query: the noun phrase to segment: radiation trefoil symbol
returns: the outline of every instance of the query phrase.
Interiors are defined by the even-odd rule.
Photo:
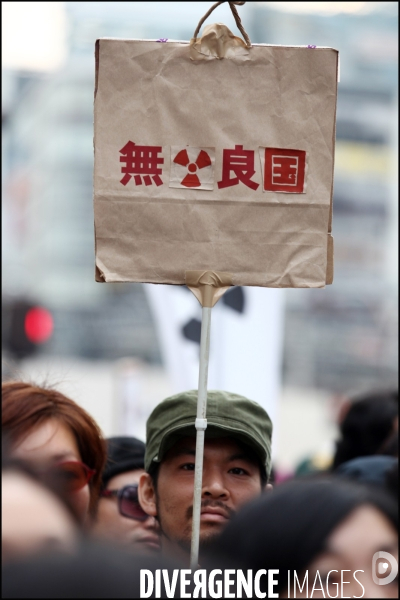
[[[212,190],[214,185],[214,148],[207,148],[187,147],[183,149],[178,147],[171,147],[171,166],[170,187],[185,188],[195,188],[208,190]]]

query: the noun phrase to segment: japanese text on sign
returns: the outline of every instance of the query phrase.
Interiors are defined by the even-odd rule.
[[[280,148],[259,147],[263,175],[262,190],[268,192],[305,193],[306,163],[307,154],[305,150]],[[214,186],[215,148],[183,147],[171,146],[171,166],[170,187],[192,188],[212,190]],[[151,146],[137,145],[129,140],[120,151],[121,172],[123,176],[120,183],[125,186],[133,179],[136,186],[144,184],[160,186],[164,183],[162,179],[164,159],[161,155],[163,150],[162,146]],[[254,191],[259,188],[260,182],[256,181],[257,175],[255,167],[255,151],[238,144],[232,148],[222,149],[222,176],[217,182],[218,190],[241,184]]]

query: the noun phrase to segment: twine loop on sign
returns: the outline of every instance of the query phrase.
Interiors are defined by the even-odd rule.
[[[243,6],[246,3],[243,1],[237,1],[235,2],[228,2],[236,23],[237,27],[242,35],[244,39],[247,48],[251,48],[251,42],[249,37],[243,26],[235,5]],[[194,42],[196,41],[201,27],[205,21],[210,15],[217,7],[226,2],[220,1],[214,4],[202,18],[199,22],[193,36]]]

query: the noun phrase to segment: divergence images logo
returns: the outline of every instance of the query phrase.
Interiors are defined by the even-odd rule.
[[[398,571],[398,565],[397,561],[390,553],[383,551],[379,551],[374,554],[372,560],[372,575],[374,583],[378,585],[386,585],[392,582],[396,578]],[[390,563],[391,570],[386,577],[378,577],[378,574],[382,575],[388,572]],[[378,559],[384,559],[385,562],[381,561],[377,564]]]

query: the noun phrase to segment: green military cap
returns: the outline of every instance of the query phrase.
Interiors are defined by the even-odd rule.
[[[223,391],[207,391],[207,428],[205,434],[206,438],[228,436],[244,443],[252,449],[265,468],[268,477],[271,470],[271,449],[272,423],[266,411],[258,404],[240,395]],[[183,436],[196,436],[195,422],[197,411],[197,390],[192,390],[169,397],[156,406],[147,420],[147,436],[145,458],[145,470],[149,471],[153,463],[160,463],[168,450]]]

